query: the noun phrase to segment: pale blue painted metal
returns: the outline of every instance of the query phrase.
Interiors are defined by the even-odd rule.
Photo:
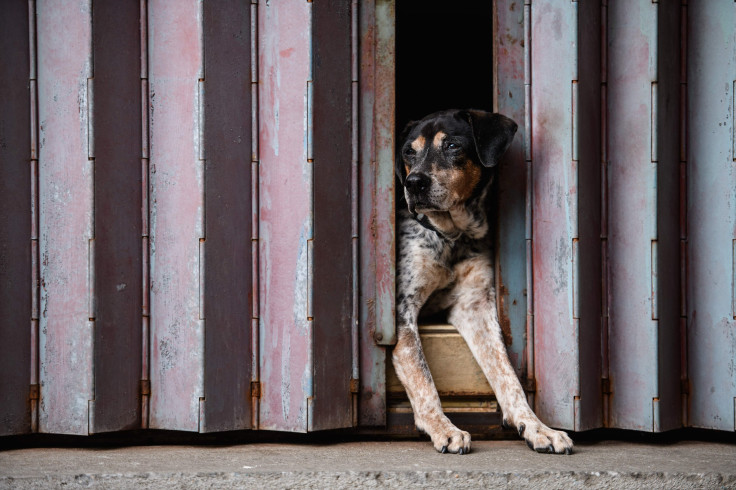
[[[688,6],[688,47],[687,96],[688,136],[687,140],[688,220],[688,297],[687,354],[690,395],[689,425],[731,431],[735,429],[736,377],[736,313],[734,303],[736,244],[736,164],[734,160],[734,81],[736,77],[736,7],[733,1],[689,1]]]
[[[653,301],[652,254],[657,240],[656,205],[656,162],[652,153],[653,144],[653,84],[657,79],[657,4],[639,0],[631,2],[611,2],[608,7],[608,105],[609,209],[610,307],[609,336],[610,375],[614,392],[610,406],[611,426],[641,430],[653,430],[653,401],[658,395],[656,378],[657,364],[656,345],[658,327]]]
[[[578,238],[578,185],[577,162],[573,161],[573,111],[572,84],[577,78],[577,4],[573,2],[542,3],[531,5],[531,108],[531,146],[533,230],[533,315],[534,373],[537,383],[535,399],[536,411],[542,420],[554,426],[571,429],[575,428],[574,401],[578,394],[578,321],[573,314],[575,295],[573,271],[573,241]]]
[[[526,107],[531,121],[530,148],[531,188],[530,192],[531,258],[532,300],[529,330],[533,347],[533,375],[536,382],[535,407],[541,419],[555,426],[575,430],[584,430],[601,426],[600,357],[601,319],[601,212],[600,173],[601,143],[600,82],[601,9],[597,4],[557,3],[532,4],[529,14],[531,51],[527,56],[531,106]]]
[[[679,271],[679,257],[671,258],[671,250],[679,248],[678,212],[679,162],[668,145],[677,145],[678,127],[672,134],[665,118],[679,102],[679,93],[668,103],[665,97],[673,58],[679,61],[679,43],[675,37],[675,51],[669,49],[673,41],[671,34],[679,31],[679,20],[669,15],[675,5],[656,4],[646,0],[610,2],[608,8],[608,201],[610,289],[609,294],[609,372],[613,393],[610,403],[610,427],[650,431],[666,430],[679,425],[679,289],[679,276],[672,277],[672,270]],[[679,69],[674,69],[674,81],[679,77]]]
[[[506,333],[510,333],[511,343],[507,348],[511,360],[519,376],[527,377],[526,325],[527,321],[526,242],[526,167],[524,145],[526,138],[525,116],[524,41],[524,8],[519,8],[516,1],[505,0],[494,2],[495,25],[498,31],[494,33],[496,74],[494,82],[495,110],[511,118],[519,124],[517,135],[502,162],[499,171],[498,198],[499,202],[498,221],[497,271],[499,310],[500,321]]]

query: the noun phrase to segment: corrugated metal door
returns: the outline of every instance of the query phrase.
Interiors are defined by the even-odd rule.
[[[687,376],[685,388],[689,391],[689,407],[687,425],[733,431],[736,421],[736,159],[734,118],[736,99],[736,4],[726,1],[710,2],[690,1],[687,9],[688,55],[686,105],[688,139],[684,155],[687,172],[687,202],[683,203],[687,213],[687,301],[683,308],[687,315],[686,348],[683,353]]]
[[[733,95],[736,8],[732,2],[657,2],[630,0],[613,2],[525,2],[523,13],[514,2],[496,2],[498,70],[497,102],[499,109],[525,121],[524,144],[527,174],[528,307],[526,373],[539,417],[555,426],[576,430],[605,426],[657,432],[687,425],[734,431],[736,390],[734,315],[734,150]]]
[[[394,12],[393,0],[292,2],[162,1],[31,0],[2,6],[0,79],[7,92],[0,100],[0,207],[0,365],[1,433],[46,432],[85,434],[142,427],[197,431],[255,428],[297,431],[386,424],[386,350],[395,340],[393,317]],[[736,232],[734,158],[736,8],[731,0],[653,3],[649,0],[584,2],[495,1],[495,106],[524,124],[500,171],[498,258],[502,320],[512,334],[511,357],[542,420],[575,431],[604,426],[649,431],[691,426],[733,431],[736,423]]]
[[[359,97],[358,29],[367,33],[377,6],[367,1],[363,7],[365,26],[358,24],[358,2],[256,2],[142,0],[138,2],[33,0],[2,6],[2,79],[11,97],[2,97],[2,258],[2,376],[2,433],[44,432],[82,434],[137,428],[212,431],[252,428],[304,431],[353,426],[358,420],[360,232],[368,229],[362,266],[371,271],[374,291],[365,300],[378,307],[362,315],[375,326],[374,314],[391,319],[393,299],[393,257],[384,260],[392,241],[391,199],[376,204],[375,188],[393,192],[383,168],[363,185],[365,220],[358,216],[358,108],[381,98]],[[380,368],[369,365],[385,355],[371,340],[367,346],[364,392],[376,393],[364,412],[368,421],[385,422]],[[363,150],[376,170],[374,150],[366,145]],[[364,111],[372,129],[372,106]],[[377,87],[371,72],[365,79]],[[371,140],[386,141],[383,132]]]

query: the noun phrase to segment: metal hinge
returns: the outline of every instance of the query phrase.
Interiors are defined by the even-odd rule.
[[[144,379],[140,381],[140,394],[143,396],[148,396],[151,394],[150,381],[151,380]]]
[[[601,378],[601,390],[602,394],[604,394],[608,395],[612,394],[612,389],[611,385],[610,378]]]
[[[523,388],[526,393],[536,393],[536,379],[532,377],[533,378],[527,378],[522,382],[523,384]]]
[[[690,383],[688,378],[684,378],[686,379],[681,379],[680,384],[681,395],[682,394],[689,395],[690,393]]]
[[[354,378],[350,378],[350,393],[355,394],[359,393],[359,379]]]
[[[40,388],[38,384],[31,384],[29,390],[29,400],[39,400],[40,398]]]
[[[258,400],[261,396],[261,383],[258,381],[252,381],[251,384],[251,397],[254,398],[258,398]]]

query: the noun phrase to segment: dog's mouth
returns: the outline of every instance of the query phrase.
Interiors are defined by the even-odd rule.
[[[439,209],[438,206],[429,201],[425,196],[420,196],[412,195],[405,191],[405,196],[407,203],[408,208],[411,214],[415,215],[418,213],[423,213],[427,211],[435,211]]]

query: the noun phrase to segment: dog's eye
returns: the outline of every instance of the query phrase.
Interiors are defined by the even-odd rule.
[[[455,150],[460,148],[460,146],[456,143],[452,142],[448,142],[446,145],[446,149],[451,150]]]
[[[404,150],[404,155],[408,157],[412,157],[416,155],[416,150],[415,150],[411,147],[409,147]]]

